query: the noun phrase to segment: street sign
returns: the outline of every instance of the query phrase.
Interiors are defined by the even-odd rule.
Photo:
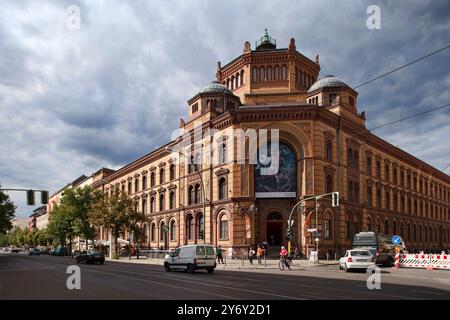
[[[396,245],[402,244],[401,243],[401,239],[398,235],[394,235],[392,238],[392,242]]]
[[[313,229],[307,229],[308,232],[317,232],[317,229],[315,228],[311,228]]]
[[[290,220],[289,223],[291,228],[293,226],[294,222],[294,220]]]
[[[168,226],[164,226],[163,225],[162,230],[164,233],[168,233],[169,231],[169,227]]]

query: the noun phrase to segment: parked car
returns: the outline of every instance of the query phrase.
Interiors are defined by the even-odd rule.
[[[41,251],[37,248],[32,248],[30,249],[29,250],[29,255],[40,255],[41,253]]]
[[[62,246],[58,246],[55,250],[54,255],[57,256],[66,256],[67,254],[67,248]]]
[[[98,262],[101,264],[103,264],[105,260],[104,254],[99,251],[89,250],[87,251],[82,251],[76,258],[76,262],[79,263],[86,263],[84,264],[94,263],[94,264]]]
[[[46,247],[42,249],[41,250],[41,254],[47,255],[50,254],[50,249]]]
[[[214,248],[210,245],[196,244],[198,245],[187,245],[179,247],[171,254],[166,256],[164,260],[164,266],[166,271],[177,270],[183,270],[192,273],[196,270],[202,269],[206,269],[208,273],[213,273],[216,267],[216,259]]]
[[[363,249],[354,249],[350,250],[347,250],[345,254],[339,261],[339,268],[344,270],[348,272],[351,269],[366,269],[370,267],[375,267],[375,258],[369,250]]]
[[[14,247],[16,248],[12,248],[11,251],[11,253],[16,253],[16,254],[23,251],[22,248]]]
[[[81,251],[80,250],[77,250],[73,251],[73,252],[72,256],[75,257],[79,256],[81,253]]]

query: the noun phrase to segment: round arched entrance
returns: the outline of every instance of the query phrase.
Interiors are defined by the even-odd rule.
[[[270,246],[280,246],[282,242],[282,223],[283,225],[282,215],[278,212],[271,212],[267,217],[266,226],[266,230],[267,240]]]

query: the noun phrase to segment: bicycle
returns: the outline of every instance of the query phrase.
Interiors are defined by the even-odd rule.
[[[291,270],[292,264],[292,257],[288,256],[281,256],[279,263],[279,268],[282,272],[283,271],[287,268],[290,270]]]

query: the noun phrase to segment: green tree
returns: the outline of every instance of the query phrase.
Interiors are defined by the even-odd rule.
[[[10,200],[9,195],[5,194],[4,192],[0,191],[0,234],[4,234],[8,232],[12,227],[12,222],[11,222],[14,217],[14,215],[16,208],[13,202]]]
[[[72,218],[71,223],[72,228],[71,233],[75,236],[83,237],[86,241],[87,244],[89,239],[94,243],[94,227],[89,220],[89,216],[92,210],[93,205],[97,200],[101,196],[102,192],[98,190],[93,190],[91,186],[86,186],[82,188],[68,189],[64,190],[64,196],[61,201],[62,206],[66,207]]]
[[[89,217],[89,221],[96,226],[105,228],[111,230],[111,231],[114,238],[115,252],[116,257],[118,246],[117,244],[119,236],[126,231],[132,231],[138,222],[145,220],[145,215],[136,210],[136,203],[127,194],[116,187],[112,190],[111,195],[103,193],[97,198]]]
[[[55,205],[52,211],[51,215],[51,219],[49,224],[47,228],[49,233],[54,240],[56,245],[66,246],[67,240],[71,241],[72,235],[73,215],[68,207],[63,205]]]

